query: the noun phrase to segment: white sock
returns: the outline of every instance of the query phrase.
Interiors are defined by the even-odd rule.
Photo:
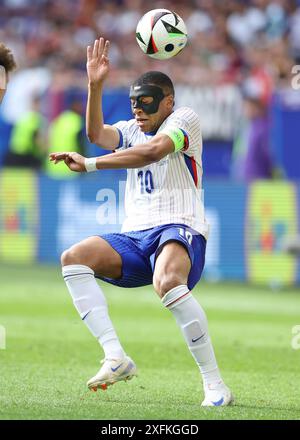
[[[179,285],[166,293],[162,299],[163,305],[169,309],[173,314],[178,324],[182,331],[188,347],[198,366],[202,375],[204,385],[207,386],[209,385],[214,386],[222,380],[220,375],[211,341],[209,336],[206,316],[204,311],[200,305],[189,291],[187,285]]]
[[[97,283],[92,269],[84,265],[67,265],[62,268],[62,273],[68,289],[73,299],[73,302],[82,319],[93,335],[97,338],[105,353],[105,358],[112,359],[120,359],[124,357],[125,353],[121,345],[108,314],[108,310],[107,303],[101,288]]]

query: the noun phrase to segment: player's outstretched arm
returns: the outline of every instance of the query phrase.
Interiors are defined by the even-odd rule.
[[[65,163],[71,171],[78,172],[83,172],[87,171],[85,164],[85,160],[87,159],[78,153],[74,152],[58,152],[56,153],[51,153],[49,156],[49,160],[56,164],[62,161],[66,162]]]
[[[144,144],[139,144],[127,149],[103,156],[97,158],[96,163],[97,169],[119,169],[123,168],[127,169],[134,168],[140,168],[151,164],[157,162],[169,154],[174,152],[174,143],[166,134],[158,134],[152,138],[152,140]]]
[[[109,49],[109,41],[101,37],[99,40],[95,40],[94,46],[88,46],[87,51],[87,63],[88,87],[88,98],[86,112],[86,128],[89,141],[98,145],[105,149],[115,150],[119,143],[119,132],[115,127],[105,124],[104,125],[102,106],[102,97],[104,82],[109,73],[109,59],[108,55]]]
[[[128,149],[109,154],[104,156],[86,159],[86,158],[77,153],[59,153],[51,153],[49,157],[55,164],[62,161],[73,171],[77,172],[94,171],[102,169],[118,169],[141,168],[155,162],[157,162],[167,155],[175,151],[174,143],[166,134],[157,134],[151,141],[144,144],[137,145]]]

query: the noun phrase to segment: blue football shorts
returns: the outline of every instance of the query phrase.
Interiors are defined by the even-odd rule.
[[[206,239],[199,233],[186,225],[180,224],[168,224],[141,231],[136,231],[121,233],[110,233],[99,236],[106,241],[118,252],[122,259],[122,274],[120,278],[115,279],[94,275],[98,278],[116,286],[132,288],[148,285],[153,283],[153,274],[157,257],[166,243],[174,241],[182,244],[186,249],[189,255],[191,262],[191,269],[188,278],[188,288],[191,290],[200,279],[203,269],[205,261]]]

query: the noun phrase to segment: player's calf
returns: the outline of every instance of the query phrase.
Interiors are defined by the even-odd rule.
[[[166,293],[162,299],[162,304],[172,312],[178,324],[181,329],[189,349],[199,368],[202,376],[204,386],[205,396],[202,406],[224,406],[229,404],[234,400],[230,391],[223,382],[218,368],[212,344],[209,335],[207,321],[205,313],[200,305],[193,296],[186,285],[179,285]]]

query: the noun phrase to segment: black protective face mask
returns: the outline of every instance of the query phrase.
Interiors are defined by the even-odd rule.
[[[165,96],[162,89],[160,87],[153,85],[137,85],[135,86],[131,86],[130,91],[129,97],[135,100],[134,104],[131,104],[132,110],[139,108],[143,110],[147,114],[152,114],[158,112],[159,105],[162,100]],[[153,102],[146,104],[141,101],[141,97],[146,97],[144,96],[149,96],[153,98]]]

